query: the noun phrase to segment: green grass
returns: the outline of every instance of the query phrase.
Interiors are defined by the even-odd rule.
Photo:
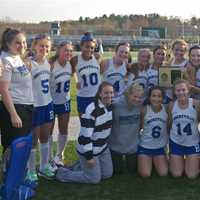
[[[143,178],[139,177],[136,173],[133,175],[129,175],[126,171],[123,175],[115,176],[96,185],[87,184],[65,183],[61,183],[54,181],[47,181],[43,179],[40,180],[39,185],[36,197],[33,199],[40,200],[104,200],[200,200],[199,194],[200,182],[199,180],[190,180],[184,177],[176,179],[170,176],[166,177],[158,177],[154,174],[151,178]],[[75,142],[70,142],[66,150],[66,162],[69,163],[78,158],[75,151]]]

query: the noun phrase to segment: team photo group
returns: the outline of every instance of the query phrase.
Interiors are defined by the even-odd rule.
[[[30,187],[37,187],[41,177],[50,180],[56,180],[62,182],[90,183],[96,184],[103,180],[127,172],[131,174],[138,173],[141,178],[150,177],[154,171],[159,176],[167,176],[178,177],[185,176],[191,179],[198,178],[200,170],[200,136],[198,127],[200,120],[200,45],[189,45],[183,40],[176,40],[168,47],[164,42],[151,49],[143,48],[138,50],[136,63],[130,53],[134,47],[127,42],[122,42],[117,44],[111,58],[105,59],[103,51],[99,51],[98,43],[92,33],[86,32],[80,39],[80,52],[76,53],[71,41],[65,40],[54,46],[49,35],[43,34],[36,35],[32,42],[31,47],[27,48],[26,35],[22,30],[8,28],[2,33],[0,52],[0,120],[2,155],[2,160],[6,160],[7,150],[15,140],[23,137],[32,136],[32,143],[27,160],[23,180]],[[71,109],[70,92],[72,88],[72,78],[76,85],[76,93],[77,109],[81,126],[77,140],[76,149],[79,159],[69,166],[65,164],[64,152],[70,133],[68,129]],[[159,69],[165,66],[179,69],[184,78],[176,78],[169,87],[161,87],[159,77]],[[56,117],[58,121],[58,138],[56,146],[56,153],[53,154],[53,133]],[[39,163],[36,162],[37,147],[39,151]],[[9,175],[9,170],[4,174]]]

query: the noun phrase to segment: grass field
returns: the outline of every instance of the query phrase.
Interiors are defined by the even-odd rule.
[[[39,183],[39,187],[37,191],[37,196],[33,199],[40,200],[200,200],[199,193],[200,183],[199,179],[195,180],[189,180],[184,177],[175,179],[169,176],[160,178],[155,174],[149,178],[143,178],[139,177],[136,173],[133,175],[129,175],[126,171],[124,174],[119,176],[115,176],[111,179],[102,181],[99,185],[81,184],[61,183],[54,181],[48,181],[41,179]],[[70,142],[66,150],[66,162],[70,163],[77,158],[75,150],[75,142]]]

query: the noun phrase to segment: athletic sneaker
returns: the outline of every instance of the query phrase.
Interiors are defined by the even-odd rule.
[[[62,158],[60,158],[57,154],[54,158],[54,161],[56,165],[60,167],[60,166],[64,166],[64,164]]]
[[[53,161],[55,160],[51,160],[49,163],[49,167],[51,171],[55,173],[58,168],[55,162]]]
[[[38,177],[36,171],[37,170],[28,170],[27,172],[26,179],[27,179],[33,182],[36,181],[38,181]]]
[[[44,169],[38,171],[38,175],[45,178],[45,179],[50,180],[54,179],[55,174],[49,166],[49,164],[45,166]]]

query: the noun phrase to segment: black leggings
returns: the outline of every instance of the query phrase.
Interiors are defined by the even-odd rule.
[[[28,135],[32,129],[32,123],[33,107],[32,105],[16,104],[14,105],[17,113],[21,119],[22,121],[22,128],[17,128],[13,127],[11,122],[10,115],[7,110],[3,103],[4,102],[0,102],[0,119],[1,137],[1,142],[3,147],[3,151],[11,144],[14,139]]]
[[[134,174],[136,172],[137,168],[137,158],[136,154],[122,154],[111,150],[111,154],[113,165],[113,173],[116,174],[121,174],[123,171],[124,165],[126,162],[126,165],[127,169],[130,174]],[[124,162],[125,160],[125,163]]]

